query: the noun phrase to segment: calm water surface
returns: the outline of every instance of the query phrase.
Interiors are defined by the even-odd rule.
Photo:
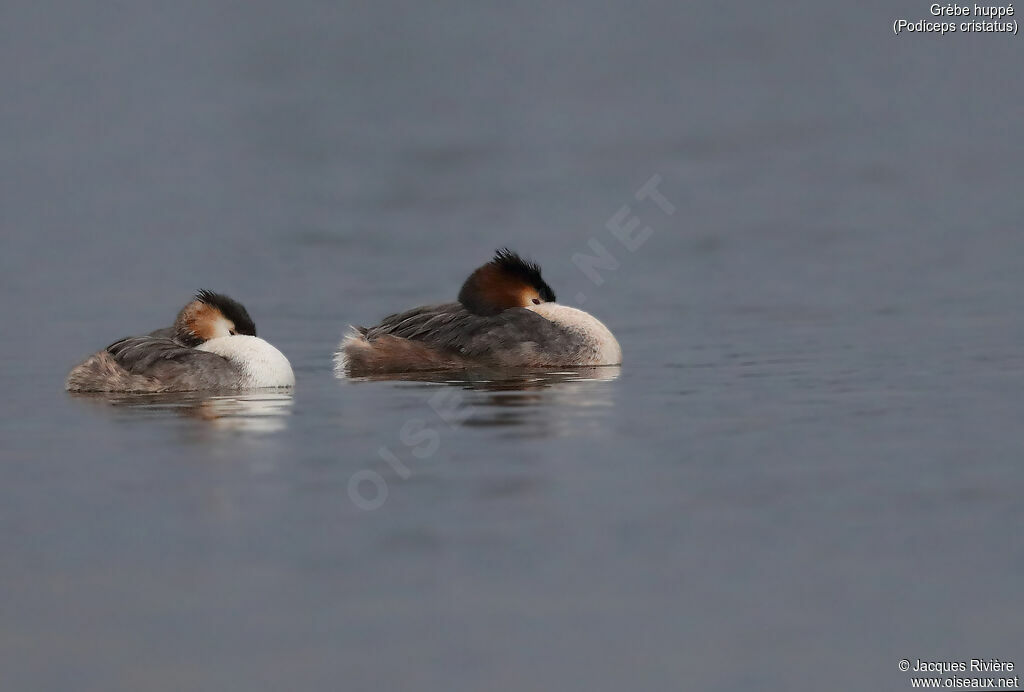
[[[797,2],[785,7],[665,3],[426,5],[422,3],[97,3],[92,7],[13,1],[0,8],[0,195],[3,398],[0,402],[0,687],[6,690],[355,689],[819,690],[904,689],[898,659],[997,657],[1024,665],[1021,585],[1024,242],[1020,233],[1024,91],[1020,39],[1003,36],[892,36],[894,17],[926,18],[927,4]],[[589,309],[618,334],[626,356],[621,370],[354,381],[335,379],[330,355],[346,328],[419,303],[453,299],[464,276],[503,244],[536,258],[562,301]],[[193,291],[206,286],[243,300],[264,336],[290,356],[298,380],[294,394],[158,397],[69,397],[61,379],[76,360],[119,337],[166,325]],[[605,227],[625,205],[652,233],[631,253]],[[596,286],[571,260],[598,242],[618,263]],[[634,194],[655,174],[674,214]],[[349,493],[352,477],[365,497],[387,489],[380,508],[364,511]]]

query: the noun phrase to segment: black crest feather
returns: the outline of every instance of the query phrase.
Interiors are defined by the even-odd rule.
[[[556,298],[552,289],[542,278],[540,266],[536,263],[524,259],[506,247],[497,249],[491,263],[498,266],[511,275],[522,278],[525,282],[537,289],[542,299],[547,302],[555,302]]]
[[[235,324],[235,333],[256,336],[256,328],[252,319],[244,306],[228,296],[201,288],[195,295],[195,299],[199,301],[217,308],[228,319]]]
[[[464,283],[457,300],[473,313],[484,315],[496,314],[507,307],[515,306],[515,294],[510,295],[502,290],[504,284],[529,286],[535,289],[542,300],[546,302],[552,302],[556,300],[553,290],[543,279],[539,265],[524,259],[508,248],[499,248],[489,262],[475,270]]]

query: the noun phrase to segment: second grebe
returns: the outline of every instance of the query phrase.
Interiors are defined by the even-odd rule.
[[[148,335],[122,339],[86,359],[69,373],[65,385],[68,391],[109,392],[161,392],[215,390],[235,390],[294,386],[294,375],[287,359],[280,351],[264,340],[256,337],[256,328],[246,309],[239,303],[224,295],[202,290],[180,311],[172,327],[156,330]]]
[[[540,267],[507,249],[500,249],[491,261],[475,270],[463,284],[457,302],[423,306],[386,317],[377,327],[356,327],[343,341],[335,357],[336,371],[340,374],[354,375],[484,367],[541,367],[619,365],[623,354],[618,342],[605,325],[584,311],[558,304],[553,291],[542,278]]]

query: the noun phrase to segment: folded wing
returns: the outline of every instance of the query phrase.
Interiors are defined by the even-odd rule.
[[[568,362],[580,347],[580,338],[532,311],[520,308],[507,309],[495,315],[486,316],[470,313],[459,302],[421,307],[387,317],[377,326],[359,330],[370,345],[385,336],[410,340],[441,352],[483,363],[502,366],[545,365]]]

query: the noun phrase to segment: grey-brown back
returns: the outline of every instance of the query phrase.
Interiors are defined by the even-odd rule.
[[[238,388],[241,377],[238,369],[222,356],[184,346],[172,339],[150,336],[125,338],[94,354],[72,370],[67,379],[66,388],[73,391],[110,391],[143,392],[191,391]]]
[[[384,335],[416,341],[439,351],[481,363],[503,366],[536,366],[569,363],[583,346],[581,337],[524,308],[507,309],[495,315],[484,316],[471,313],[459,303],[447,303],[418,307],[408,311],[388,316],[379,325],[360,330],[369,345]]]

